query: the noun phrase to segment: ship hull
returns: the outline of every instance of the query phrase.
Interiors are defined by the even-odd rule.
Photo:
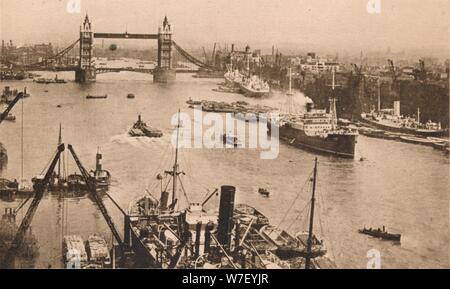
[[[305,134],[303,130],[294,128],[287,124],[279,127],[279,134],[280,138],[286,141],[290,144],[294,146],[326,154],[334,155],[345,158],[354,158],[355,145],[357,140],[357,135],[353,134],[330,134],[326,137],[314,136],[309,136]]]
[[[241,93],[247,97],[260,98],[265,97],[269,95],[269,91],[262,91],[252,90],[242,85],[240,85],[240,89]]]
[[[360,119],[365,123],[372,125],[380,129],[386,130],[386,131],[402,133],[427,137],[437,137],[442,136],[445,134],[445,130],[420,130],[411,128],[401,127],[392,126],[383,124],[373,120],[364,117]]]
[[[240,87],[240,83],[234,80],[229,78],[226,76],[224,76],[225,81],[227,85],[234,88],[238,88]]]

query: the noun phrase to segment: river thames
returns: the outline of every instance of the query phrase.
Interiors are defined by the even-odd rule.
[[[262,212],[275,224],[294,232],[306,229],[306,222],[295,215],[309,202],[310,192],[303,190],[290,217],[285,215],[313,169],[314,157],[318,156],[318,204],[315,233],[324,239],[330,255],[340,268],[365,268],[368,261],[367,252],[372,249],[380,251],[382,268],[449,268],[449,156],[430,147],[359,136],[356,150],[359,157],[350,160],[316,154],[291,147],[281,141],[278,158],[271,160],[261,159],[259,149],[180,149],[180,169],[184,171],[183,184],[192,202],[200,202],[208,192],[223,185],[237,186],[236,202],[250,204]],[[1,82],[1,89],[8,85],[21,90],[25,85],[31,96],[23,101],[23,177],[29,180],[41,172],[54,154],[58,138],[59,123],[63,128],[62,135],[64,144],[72,144],[84,165],[89,169],[94,167],[97,148],[103,153],[103,167],[111,172],[113,180],[108,193],[126,210],[130,202],[149,191],[158,195],[159,183],[155,176],[173,166],[174,150],[170,140],[174,130],[171,119],[178,109],[193,116],[193,111],[185,103],[189,98],[232,102],[237,100],[270,105],[276,107],[285,101],[281,92],[263,100],[249,99],[237,94],[212,92],[221,79],[197,79],[188,74],[178,74],[176,83],[168,85],[153,84],[151,75],[123,72],[99,75],[95,84],[82,86],[74,83],[74,73],[59,73],[59,77],[67,79],[69,83],[61,85],[42,85],[28,81]],[[105,221],[92,200],[86,196],[64,197],[54,193],[45,195],[32,222],[32,231],[38,240],[39,254],[34,263],[36,268],[62,267],[62,236],[69,234],[80,234],[85,239],[96,232],[111,240],[111,234]],[[0,140],[8,151],[8,162],[0,172],[0,178],[20,179],[22,172],[21,138],[22,105],[19,101],[13,112],[17,118],[16,122],[5,122],[0,128]],[[165,135],[161,139],[133,138],[127,135],[127,131],[137,119],[138,113],[150,125],[161,129]],[[403,235],[401,245],[358,234],[360,227],[378,227],[383,225]],[[122,231],[123,216],[106,197],[105,204]],[[24,199],[0,200],[0,211],[7,207],[16,208]],[[77,170],[74,162],[66,155],[66,171],[71,174]],[[86,94],[97,95],[109,94],[106,100],[86,100]],[[272,192],[269,198],[262,197],[257,191],[262,187]],[[18,214],[18,223],[25,213],[26,206]],[[127,99],[127,93],[135,93],[136,99]],[[44,77],[53,77],[54,73],[42,73]]]

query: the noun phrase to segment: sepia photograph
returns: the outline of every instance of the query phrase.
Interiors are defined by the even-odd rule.
[[[449,81],[450,53],[450,2],[446,0],[184,0],[0,0],[0,269],[173,269],[175,286],[188,286],[275,285],[274,269],[450,269]]]

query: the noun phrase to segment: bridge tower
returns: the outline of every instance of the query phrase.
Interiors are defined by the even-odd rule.
[[[167,17],[165,17],[163,22],[163,26],[159,27],[158,36],[158,65],[154,71],[153,78],[154,82],[165,83],[175,80],[176,76],[176,71],[173,67],[173,63],[172,38],[173,33],[171,25],[168,21]]]
[[[75,73],[75,78],[76,82],[80,83],[84,83],[95,82],[96,78],[96,72],[95,67],[92,60],[93,54],[93,48],[94,40],[91,23],[88,16],[87,14],[82,25],[80,28],[80,39],[79,43],[80,49],[80,53],[78,67]]]

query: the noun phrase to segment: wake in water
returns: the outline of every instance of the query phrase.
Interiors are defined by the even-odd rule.
[[[145,148],[154,147],[156,143],[159,147],[162,147],[166,145],[170,142],[170,134],[164,134],[164,136],[160,138],[151,138],[143,136],[141,137],[134,137],[130,136],[127,132],[122,134],[116,135],[112,137],[111,137],[110,141],[111,143],[120,144],[128,144],[136,148]]]

